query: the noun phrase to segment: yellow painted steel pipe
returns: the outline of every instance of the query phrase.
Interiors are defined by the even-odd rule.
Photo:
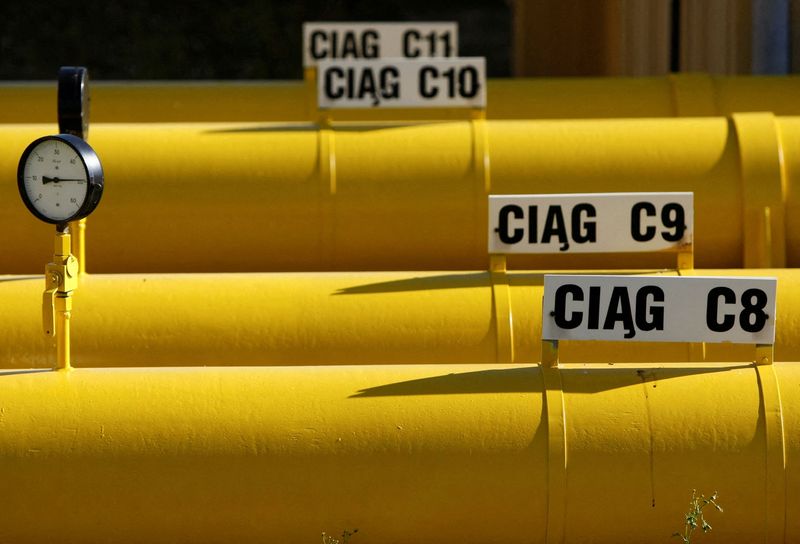
[[[619,368],[576,366],[545,372],[537,366],[469,365],[354,367],[155,369],[79,369],[68,372],[2,372],[0,474],[6,496],[0,539],[5,542],[119,543],[310,542],[327,532],[358,528],[358,541],[371,542],[467,544],[665,542],[681,527],[692,488],[708,494],[718,489],[725,514],[708,514],[714,528],[709,543],[800,542],[800,364],[776,364],[763,373],[751,365],[686,366],[677,363],[660,367]],[[782,433],[774,425],[776,413],[782,419]]]
[[[487,90],[487,116],[492,119],[542,119],[634,117],[712,116],[738,112],[771,111],[779,115],[800,115],[800,106],[795,98],[800,92],[800,77],[711,76],[702,74],[676,74],[666,77],[634,78],[489,79]],[[311,121],[317,119],[314,90],[303,81],[188,81],[147,82],[127,81],[111,82],[93,81],[91,85],[92,101],[91,118],[98,122],[184,122]],[[56,114],[56,86],[54,82],[14,82],[0,85],[0,123],[54,123]],[[387,119],[402,120],[432,118],[447,119],[463,118],[464,113],[457,110],[385,110],[380,112],[366,111],[336,112],[334,117],[352,120]]]
[[[149,275],[89,275],[81,279],[80,288],[75,291],[72,315],[72,364],[77,367],[110,366],[305,365],[436,363],[535,363],[541,360],[540,330],[543,274],[536,272],[509,273],[505,278],[486,272]],[[41,333],[42,277],[0,277],[0,299],[4,304],[0,317],[0,368],[51,368],[55,366],[54,342]],[[706,344],[704,353],[701,345],[598,342],[562,342],[560,352],[562,361],[608,363],[685,360],[740,361],[753,358],[752,345]],[[782,361],[800,360],[800,270],[705,270],[691,272],[700,275],[756,275],[778,277],[775,358]]]
[[[447,269],[479,269],[487,266],[487,194],[634,191],[693,191],[695,195],[695,262],[698,267],[769,267],[800,266],[800,194],[796,187],[800,173],[800,117],[777,118],[769,114],[740,114],[726,118],[582,121],[469,121],[415,125],[359,125],[330,130],[307,124],[259,124],[93,125],[92,143],[103,161],[108,187],[87,239],[90,272],[198,272]],[[0,130],[0,175],[9,182],[0,184],[0,231],[3,235],[0,273],[38,273],[47,253],[50,231],[30,216],[20,202],[13,181],[19,156],[31,139],[56,129],[48,125],[1,125]],[[515,268],[641,268],[672,266],[672,255],[629,255],[512,257],[508,263]]]

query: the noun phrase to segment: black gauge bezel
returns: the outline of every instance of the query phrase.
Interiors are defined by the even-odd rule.
[[[100,160],[91,146],[79,137],[67,134],[60,134],[41,137],[32,142],[25,150],[21,156],[17,171],[18,185],[19,192],[24,204],[33,215],[44,222],[52,224],[61,224],[81,219],[92,213],[98,205],[103,193],[104,183],[104,176]],[[58,140],[73,149],[81,160],[87,175],[87,189],[86,196],[81,206],[75,214],[65,219],[52,219],[42,214],[31,203],[24,184],[24,168],[29,156],[37,146],[48,140]]]
[[[65,66],[60,68],[58,76],[58,120],[60,133],[73,135],[86,140],[88,136],[90,103],[88,70],[84,67]]]

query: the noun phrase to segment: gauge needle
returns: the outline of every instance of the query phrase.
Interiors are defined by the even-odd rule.
[[[42,176],[43,184],[54,183],[58,183],[64,181],[83,181],[83,179],[68,178],[50,177],[46,176]]]

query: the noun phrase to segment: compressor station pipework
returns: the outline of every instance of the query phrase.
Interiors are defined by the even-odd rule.
[[[702,74],[673,74],[665,77],[617,78],[523,79],[489,79],[487,91],[487,118],[492,119],[542,119],[709,116],[727,115],[739,112],[770,111],[777,115],[800,115],[800,108],[795,97],[800,93],[800,77],[711,76]],[[314,97],[315,90],[310,81],[185,82],[93,81],[93,121],[104,123],[233,122],[291,122],[314,121],[318,118]],[[52,110],[56,89],[49,83],[14,82],[0,85],[0,123],[47,123],[52,121]],[[453,110],[438,109],[426,112],[405,109],[381,112],[381,119],[388,120],[463,119],[463,113]],[[375,120],[374,112],[356,111],[341,112],[340,119],[354,121]]]
[[[119,182],[93,220],[98,226],[92,237],[92,272],[208,272],[368,270],[485,270],[487,194],[576,193],[641,190],[694,192],[696,212],[695,265],[704,268],[800,266],[800,191],[795,190],[800,171],[800,118],[754,113],[722,118],[640,120],[502,121],[327,128],[336,138],[325,138],[315,125],[209,124],[151,125],[93,125],[93,144],[103,156],[106,170]],[[5,185],[0,188],[0,232],[9,233],[0,260],[1,272],[21,274],[39,271],[46,246]],[[672,268],[669,257],[618,255],[607,256],[510,256],[511,269]],[[49,129],[41,125],[5,125],[0,128],[0,169],[10,171],[25,143]],[[202,241],[187,243],[185,233],[203,223]],[[135,236],[139,243],[117,252],[118,240]],[[145,208],[148,220],[132,222],[127,218],[140,216]]]
[[[0,374],[5,386],[0,402],[0,478],[13,493],[0,528],[1,542],[130,542],[302,542],[328,527],[356,527],[377,542],[503,543],[662,542],[674,530],[689,488],[717,489],[725,496],[726,522],[715,530],[727,543],[800,541],[800,366],[800,336],[794,316],[800,291],[795,238],[793,178],[797,176],[798,119],[738,113],[730,119],[569,122],[475,122],[361,127],[246,125],[101,125],[93,134],[116,189],[92,227],[93,268],[129,274],[83,276],[74,326],[76,367],[73,372],[39,372],[47,355],[34,304],[41,278],[0,276]],[[493,255],[486,261],[487,194],[635,191],[644,185],[667,193],[694,193],[694,230],[666,255]],[[663,344],[565,340],[551,323],[576,330],[584,308],[570,310],[542,284],[568,281],[570,290],[591,279],[509,270],[507,265],[587,269],[594,263],[642,268],[650,261],[673,267],[677,256],[678,269],[591,278],[640,285],[653,294],[627,300],[627,339],[659,329],[657,314],[683,324],[698,317],[716,332],[734,325],[750,333],[770,322],[768,335],[716,336],[698,351],[694,334]],[[61,194],[46,194],[56,207],[37,207],[36,192],[20,181],[20,192],[35,216],[61,224],[91,211],[103,189],[99,159],[95,175],[85,160],[86,180],[99,178],[99,193],[88,193],[75,215],[53,217]],[[688,293],[666,311],[668,285],[765,285],[763,306],[752,305],[750,286],[730,300],[714,286],[699,306]],[[258,274],[135,274],[141,271],[302,270],[348,270],[348,272]],[[42,126],[10,125],[0,129],[0,149],[12,149]],[[22,171],[20,179],[52,184],[79,181],[59,174]],[[586,327],[591,325],[600,288],[586,284]],[[37,248],[11,247],[22,273]],[[693,270],[691,248],[698,265],[761,267],[753,270]],[[55,251],[69,273],[69,243],[62,235]],[[353,270],[441,268],[440,272],[353,272]],[[81,147],[64,135],[37,139],[26,152],[52,140]],[[28,229],[28,223],[13,216],[2,232]],[[686,230],[692,221],[676,214],[672,225]],[[135,231],[139,244],[117,249]]]

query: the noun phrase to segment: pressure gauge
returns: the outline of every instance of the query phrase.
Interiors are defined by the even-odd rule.
[[[95,209],[103,193],[103,173],[100,161],[93,149],[79,137],[64,134],[39,138],[30,144],[23,153],[18,166],[18,187],[23,201],[34,216],[48,223],[60,224],[86,217]]]
[[[88,70],[84,67],[72,67],[66,66],[60,68],[58,76],[58,112],[59,132],[63,134],[69,134],[88,140],[89,110],[90,97],[89,92]]]

